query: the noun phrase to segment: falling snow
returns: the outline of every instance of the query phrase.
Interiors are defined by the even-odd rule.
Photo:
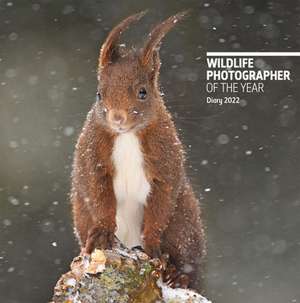
[[[298,302],[299,249],[298,228],[299,223],[300,119],[299,115],[300,83],[299,57],[266,58],[254,58],[255,68],[262,70],[287,69],[292,71],[292,82],[265,83],[266,90],[263,95],[240,95],[240,105],[217,107],[205,104],[205,91],[206,51],[299,51],[300,1],[223,1],[191,1],[187,3],[181,0],[167,3],[151,2],[154,11],[149,13],[143,26],[135,26],[123,37],[141,44],[151,24],[182,8],[191,7],[191,15],[167,36],[160,47],[162,95],[179,131],[179,135],[185,145],[187,174],[203,207],[209,248],[205,282],[211,301],[226,303],[233,302]],[[49,300],[49,291],[78,248],[73,236],[69,200],[71,168],[75,143],[88,111],[95,98],[97,75],[97,50],[113,24],[128,14],[149,6],[149,2],[133,2],[124,11],[124,3],[119,0],[113,5],[110,1],[53,1],[47,0],[22,2],[5,0],[0,2],[1,19],[0,90],[1,157],[0,220],[0,284],[1,302],[43,302]],[[21,280],[27,282],[16,291],[7,291]],[[98,163],[97,169],[101,169],[104,163]],[[191,270],[187,264],[183,270]]]

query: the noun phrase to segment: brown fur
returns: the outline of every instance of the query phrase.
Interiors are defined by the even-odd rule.
[[[168,253],[179,271],[187,273],[190,279],[190,287],[201,289],[200,280],[201,264],[205,249],[204,234],[200,217],[199,203],[194,194],[185,173],[183,148],[170,115],[165,107],[158,88],[158,81],[160,61],[157,48],[162,38],[185,13],[181,13],[169,18],[154,29],[146,42],[145,47],[137,51],[129,51],[124,55],[116,51],[116,40],[121,32],[122,26],[128,26],[130,22],[138,20],[143,14],[137,14],[128,18],[114,29],[103,44],[99,61],[99,85],[98,90],[102,97],[102,102],[96,102],[89,113],[76,147],[72,177],[72,188],[71,197],[73,208],[74,224],[82,247],[89,253],[96,247],[105,248],[111,247],[116,226],[116,200],[113,188],[114,168],[111,158],[114,139],[118,134],[115,128],[121,127],[127,130],[133,130],[138,136],[144,157],[145,170],[147,179],[151,186],[151,191],[147,198],[147,204],[144,209],[143,232],[145,251],[154,258],[164,253]],[[147,92],[146,100],[140,100],[137,96],[142,86]],[[115,122],[122,115],[122,125]]]

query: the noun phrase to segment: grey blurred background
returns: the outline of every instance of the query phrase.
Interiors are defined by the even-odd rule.
[[[137,1],[64,0],[0,1],[0,303],[32,303],[45,302],[50,299],[55,282],[62,273],[68,270],[69,263],[79,250],[73,235],[68,194],[70,186],[70,173],[74,145],[88,111],[95,99],[98,50],[110,28],[126,16],[149,7],[151,11],[140,23],[125,33],[123,41],[140,43],[154,23],[182,9],[193,8],[192,16],[167,35],[161,49],[162,64],[161,81],[167,105],[173,115],[181,137],[186,146],[188,162],[188,171],[202,204],[206,224],[209,249],[206,274],[206,295],[215,302],[226,303],[299,302],[300,246],[299,228],[300,190],[300,130],[299,113],[300,77],[300,58],[260,58],[259,65],[291,69],[293,81],[266,83],[266,92],[262,95],[243,95],[241,105],[218,106],[205,104],[205,52],[227,50],[254,51],[298,51],[300,46],[300,1],[188,0],[175,1],[143,0]]]

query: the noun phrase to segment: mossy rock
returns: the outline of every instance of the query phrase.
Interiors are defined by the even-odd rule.
[[[155,303],[211,303],[198,294],[192,291],[180,289],[171,289],[161,282],[161,265],[158,259],[151,260],[147,255],[140,251],[134,250],[129,250],[123,247],[118,247],[111,250],[96,250],[89,256],[80,256],[75,258],[71,264],[71,270],[62,276],[55,286],[54,295],[51,303]]]
[[[135,251],[126,251],[119,249],[112,251],[108,250],[104,251],[97,250],[90,256],[80,256],[74,259],[71,265],[71,271],[61,277],[56,286],[54,295],[53,302],[58,303],[80,303],[96,303],[94,302],[105,303],[117,302],[124,303],[130,302],[135,303],[148,303],[162,301],[161,292],[156,282],[159,277],[156,269],[148,256],[141,252]]]

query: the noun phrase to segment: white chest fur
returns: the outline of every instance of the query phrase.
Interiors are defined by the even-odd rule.
[[[150,186],[146,178],[144,171],[144,161],[138,137],[134,133],[128,132],[130,133],[119,134],[115,141],[113,149],[112,158],[115,169],[115,176],[113,182],[114,191],[117,202],[117,217],[116,215],[117,230],[116,234],[123,244],[129,247],[140,245],[142,245],[141,236],[141,229],[143,218],[143,210],[147,196],[150,191]]]

